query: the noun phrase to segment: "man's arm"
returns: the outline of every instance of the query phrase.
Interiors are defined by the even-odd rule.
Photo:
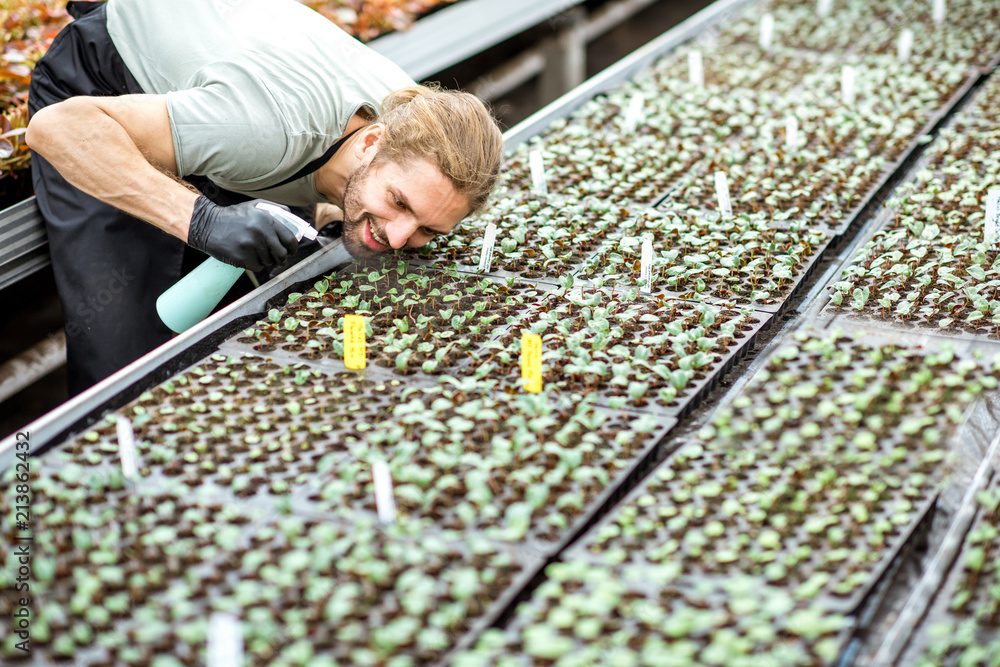
[[[165,95],[127,95],[118,97],[74,97],[39,110],[30,121],[25,138],[27,144],[49,162],[73,185],[89,195],[145,221],[186,242],[197,194],[175,178],[177,167]]]
[[[315,217],[314,215],[316,229],[320,229],[333,222],[344,220],[343,212],[340,208],[332,204],[326,203],[318,203],[316,207]]]

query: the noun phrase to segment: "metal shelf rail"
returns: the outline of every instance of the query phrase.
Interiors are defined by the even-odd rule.
[[[580,4],[583,0],[507,0],[503,3],[492,0],[464,0],[420,20],[408,31],[392,33],[372,41],[369,46],[397,64],[412,78],[419,81],[482,52],[509,38],[541,24]]]
[[[46,232],[34,196],[0,212],[0,290],[18,282],[50,264]]]

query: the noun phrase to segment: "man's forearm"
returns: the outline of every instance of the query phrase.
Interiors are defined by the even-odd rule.
[[[26,137],[28,145],[54,166],[67,181],[87,194],[145,221],[186,242],[189,223],[197,194],[169,174],[176,166],[156,163],[167,160],[144,153],[119,121],[102,108],[99,98],[75,98],[41,109],[32,118]]]

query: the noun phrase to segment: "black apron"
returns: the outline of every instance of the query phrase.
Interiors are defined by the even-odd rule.
[[[188,248],[182,241],[73,187],[41,156],[32,152],[32,178],[38,205],[45,223],[56,282],[64,312],[67,347],[68,385],[70,396],[81,392],[173,337],[155,311],[155,298],[204,260],[206,255]],[[144,93],[121,59],[108,34],[105,2],[68,2],[67,10],[76,19],[58,34],[46,55],[35,66],[30,84],[29,113],[74,96],[110,96]],[[230,205],[252,199],[244,195],[226,191],[202,176],[185,178],[217,204]],[[220,308],[253,288],[244,276],[223,301]],[[296,261],[318,247],[314,243],[301,245]]]

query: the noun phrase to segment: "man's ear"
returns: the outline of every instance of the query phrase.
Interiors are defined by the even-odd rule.
[[[355,155],[363,164],[367,164],[371,162],[378,150],[385,130],[384,125],[380,123],[375,123],[366,127],[361,130],[359,140],[354,147]]]

